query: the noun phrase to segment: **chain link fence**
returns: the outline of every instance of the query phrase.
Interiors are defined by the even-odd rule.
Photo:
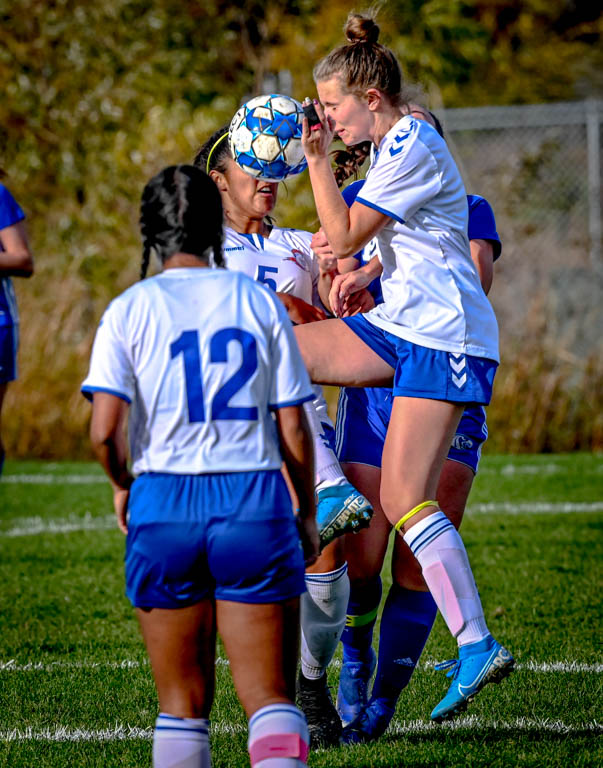
[[[447,137],[462,172],[468,192],[486,197],[494,209],[499,234],[503,243],[503,254],[497,265],[491,297],[499,319],[503,347],[521,348],[529,340],[553,348],[561,359],[579,362],[603,350],[603,261],[601,247],[601,120],[603,116],[603,100],[541,105],[448,109],[441,114]]]

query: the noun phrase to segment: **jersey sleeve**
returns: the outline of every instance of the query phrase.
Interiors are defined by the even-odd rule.
[[[427,146],[409,131],[402,130],[382,148],[370,170],[364,185],[358,194],[356,200],[394,219],[402,224],[427,202],[438,194],[441,188],[440,176],[435,158]]]
[[[96,335],[92,351],[89,372],[81,388],[83,395],[91,401],[95,392],[103,392],[111,394],[131,403],[135,393],[135,380],[133,368],[128,352],[122,327],[118,304],[114,301],[107,309],[100,322]]]
[[[25,214],[8,189],[4,185],[0,184],[0,230],[4,229],[17,223],[25,218]]]
[[[269,401],[269,406],[272,410],[289,406],[300,405],[307,401],[314,399],[315,395],[293,331],[293,327],[282,303],[271,297],[277,316],[274,326],[271,344],[272,382]]]
[[[487,200],[483,198],[475,196],[468,196],[469,206],[468,233],[469,240],[478,239],[488,240],[493,244],[494,261],[500,256],[502,249],[500,238],[497,232],[495,218],[492,208]]]

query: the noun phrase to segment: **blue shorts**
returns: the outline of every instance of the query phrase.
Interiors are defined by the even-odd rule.
[[[190,475],[151,473],[140,475],[131,487],[125,562],[127,596],[135,607],[172,609],[191,605],[207,597],[243,603],[268,603],[282,601],[302,594],[305,590],[303,555],[288,491],[280,470]]]
[[[12,325],[0,326],[0,383],[6,383],[17,379],[17,359],[18,337],[18,326]]]
[[[382,463],[382,452],[393,403],[393,396],[391,390],[386,388],[352,388],[346,387],[340,389],[337,412],[336,427],[336,453],[340,462],[364,464],[380,468]],[[487,438],[487,431],[485,410],[482,406],[466,407],[460,422],[447,458],[465,464],[476,474],[481,454],[481,447]]]
[[[457,403],[486,404],[490,402],[494,377],[498,363],[489,359],[431,349],[400,338],[370,323],[362,313],[343,320],[347,325],[372,349],[394,369],[393,395],[433,399]]]

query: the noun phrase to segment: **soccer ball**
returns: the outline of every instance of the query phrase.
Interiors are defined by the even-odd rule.
[[[257,178],[272,181],[279,181],[303,171],[307,166],[303,149],[301,143],[303,111],[301,104],[289,96],[274,94],[269,94],[253,98],[242,106],[233,117],[229,129],[229,144],[232,155],[236,162],[244,171]]]

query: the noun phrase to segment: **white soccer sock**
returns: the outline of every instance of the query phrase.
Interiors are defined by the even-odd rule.
[[[211,768],[211,760],[209,742],[209,720],[201,718],[180,718],[164,713],[160,713],[156,721],[153,742],[153,768]]]
[[[249,722],[248,750],[249,750],[252,768],[300,768],[306,765],[309,742],[309,735],[305,715],[292,704],[281,703],[265,706],[254,713]]]
[[[315,463],[315,487],[317,492],[327,487],[338,485],[347,484],[348,482],[344,475],[336,455],[329,445],[316,409],[316,400],[304,403],[304,407],[309,423],[314,445]]]
[[[333,657],[345,625],[350,586],[346,563],[340,568],[334,571],[320,574],[305,574],[307,592],[301,596],[301,669],[304,676],[309,679],[318,679],[324,674],[328,665]]]
[[[417,523],[404,535],[404,539],[421,565],[423,576],[438,607],[448,627],[460,646],[479,641],[489,634],[486,624],[480,599],[463,542],[458,532],[443,512],[439,510]]]

